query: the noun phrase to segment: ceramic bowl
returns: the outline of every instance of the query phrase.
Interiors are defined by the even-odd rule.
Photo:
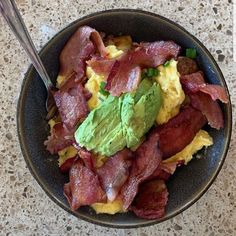
[[[46,91],[44,86],[34,68],[31,66],[25,76],[21,91],[18,104],[17,119],[19,140],[25,160],[32,174],[43,189],[51,199],[64,209],[77,217],[95,224],[111,227],[123,228],[140,227],[155,224],[171,218],[182,212],[198,200],[207,190],[214,181],[222,166],[226,156],[230,140],[232,120],[231,103],[220,105],[223,111],[225,124],[224,128],[219,131],[206,127],[213,139],[215,144],[208,148],[205,152],[201,152],[202,158],[192,160],[188,165],[178,169],[172,178],[168,181],[169,199],[165,216],[157,220],[149,220],[138,218],[131,212],[113,215],[101,214],[97,215],[93,210],[88,207],[82,207],[75,212],[71,211],[67,201],[63,194],[63,187],[64,183],[68,182],[68,176],[60,173],[57,163],[57,156],[52,155],[46,151],[44,144],[49,132],[49,128],[47,124],[45,107]],[[79,26],[88,25],[107,34],[120,35],[118,34],[130,35],[135,42],[145,41],[168,40],[173,40],[183,48],[196,48],[198,54],[197,59],[200,68],[204,71],[206,78],[209,83],[222,85],[228,91],[226,83],[222,74],[217,64],[210,53],[201,42],[183,28],[175,23],[161,16],[151,13],[138,10],[122,9],[99,12],[92,14],[77,20],[56,34],[43,48],[40,52],[40,55],[46,68],[53,82],[55,82],[59,68],[59,55],[66,42]]]

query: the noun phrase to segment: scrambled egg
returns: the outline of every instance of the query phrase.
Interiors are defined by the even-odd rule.
[[[58,152],[59,157],[58,162],[59,167],[67,160],[71,158],[76,156],[78,152],[78,151],[75,147],[71,146],[70,146],[68,147],[67,147]]]
[[[54,126],[56,123],[57,122],[53,119],[50,119],[48,122],[48,123],[50,127],[50,131],[51,133]]]
[[[132,45],[132,39],[131,37],[126,35],[127,36],[121,36],[115,37],[107,41],[107,45],[115,45],[115,47],[119,50],[126,51],[130,49],[131,49]]]
[[[63,82],[65,78],[65,76],[58,75],[56,81],[56,87],[59,88],[60,88],[60,87]]]
[[[183,150],[171,157],[163,161],[165,163],[167,163],[179,161],[184,161],[185,165],[190,161],[192,160],[193,156],[196,152],[200,150],[205,146],[205,147],[209,146],[213,144],[213,140],[211,136],[204,130],[200,130],[196,135],[190,144],[186,146]]]
[[[115,214],[119,212],[124,212],[123,207],[123,202],[120,200],[117,199],[112,202],[102,203],[95,203],[91,205],[90,206],[95,210],[97,214],[102,213],[111,214]]]
[[[60,116],[59,115],[54,117],[48,121],[48,124],[50,128],[50,133],[52,133],[53,128],[56,124],[60,122],[61,120]]]
[[[108,52],[108,58],[111,59],[116,58],[123,54],[123,51],[118,49],[117,48],[115,45],[108,45],[106,48]]]
[[[104,76],[96,74],[92,69],[91,67],[87,66],[86,70],[86,74],[88,78],[88,80],[85,86],[92,95],[92,96],[88,101],[88,106],[90,110],[91,110],[97,107],[105,98],[102,94],[99,93],[100,87],[100,83],[105,80]]]
[[[167,66],[162,65],[158,66],[159,74],[159,75],[155,77],[155,79],[159,84],[161,88],[162,91],[163,103],[161,108],[156,119],[157,124],[162,124],[168,122],[168,120],[175,116],[179,113],[179,110],[181,105],[185,99],[185,95],[182,89],[182,87],[179,78],[180,76],[177,70],[177,61],[176,61],[172,59]]]
[[[102,166],[103,166],[103,165],[106,161],[106,160],[109,158],[104,155],[98,154],[93,156],[95,157],[95,167],[98,168]]]

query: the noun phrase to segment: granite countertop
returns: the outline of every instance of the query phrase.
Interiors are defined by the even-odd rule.
[[[37,0],[17,0],[18,5],[35,44],[38,50],[57,32],[76,19],[87,14],[100,10],[115,8],[137,8],[151,11],[162,15],[180,24],[201,40],[214,56],[223,72],[230,90],[233,107],[234,124],[231,145],[224,166],[214,183],[204,196],[195,204],[183,213],[170,220],[154,226],[137,229],[118,230],[97,226],[78,219],[63,210],[48,198],[31,175],[22,156],[17,136],[16,123],[16,108],[22,82],[25,73],[30,64],[30,61],[5,23],[2,17],[0,17],[0,76],[1,80],[0,87],[1,102],[0,107],[0,177],[1,181],[0,190],[0,235],[115,235],[138,235],[142,236],[153,235],[236,235],[236,126],[235,122],[236,112],[236,64],[233,60],[233,5],[231,0],[142,0],[109,0],[89,0],[85,1],[79,0]]]

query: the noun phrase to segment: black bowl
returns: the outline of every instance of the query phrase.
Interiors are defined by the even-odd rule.
[[[186,166],[177,170],[173,177],[168,183],[169,195],[169,200],[165,216],[158,220],[148,220],[139,218],[131,213],[116,214],[115,216],[103,214],[98,215],[88,207],[83,207],[73,213],[70,209],[66,199],[63,195],[63,187],[64,183],[68,182],[68,176],[61,173],[57,165],[57,157],[51,155],[47,152],[43,143],[47,136],[49,131],[47,123],[45,106],[46,94],[45,88],[34,68],[31,66],[26,75],[23,84],[18,104],[17,119],[19,140],[25,160],[31,172],[40,185],[52,200],[64,209],[76,216],[87,221],[100,225],[119,228],[138,227],[150,225],[164,221],[178,214],[186,209],[199,199],[203,195],[213,182],[220,170],[226,156],[230,140],[231,133],[232,119],[231,104],[221,105],[224,115],[225,127],[219,131],[207,127],[207,129],[214,140],[214,145],[208,148],[201,159],[195,159]],[[218,66],[213,58],[206,48],[193,36],[184,29],[175,23],[165,18],[155,14],[138,10],[121,9],[101,12],[87,16],[74,22],[54,36],[41,51],[40,55],[52,80],[55,82],[59,67],[59,55],[66,42],[79,26],[88,25],[107,34],[119,35],[120,33],[130,35],[137,42],[142,41],[169,40],[173,40],[184,48],[196,48],[198,53],[197,60],[200,67],[204,72],[209,83],[222,85],[228,91],[224,78]]]

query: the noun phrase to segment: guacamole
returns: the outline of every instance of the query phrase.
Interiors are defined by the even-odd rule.
[[[161,93],[159,85],[148,80],[144,79],[140,84],[139,87],[135,93],[126,93],[119,97],[114,97],[110,95],[108,97],[102,104],[89,113],[88,117],[84,121],[79,127],[75,133],[75,138],[79,145],[102,155],[110,156],[121,150],[125,147],[131,148],[137,146],[142,138],[153,125],[162,103]]]

